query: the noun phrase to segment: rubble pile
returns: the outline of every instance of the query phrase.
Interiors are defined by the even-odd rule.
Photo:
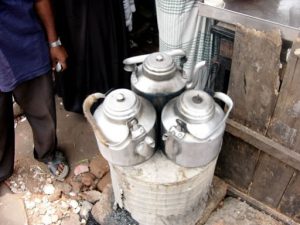
[[[99,163],[98,159],[93,159],[89,164],[87,160],[78,164],[70,175],[68,179],[63,182],[55,180],[49,173],[38,166],[33,166],[28,169],[24,168],[16,168],[14,175],[7,182],[12,192],[19,194],[23,198],[29,225],[79,225],[86,224],[92,210],[95,215],[99,215],[99,211],[104,212],[111,213],[112,209],[112,192],[110,182],[109,168],[107,164]],[[95,218],[100,224],[101,218]],[[107,202],[109,197],[109,205]]]

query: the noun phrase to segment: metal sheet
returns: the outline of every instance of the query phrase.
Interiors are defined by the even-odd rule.
[[[237,9],[241,12],[237,12],[231,10],[218,8],[202,4],[199,7],[199,15],[217,20],[226,22],[232,24],[240,24],[260,30],[268,31],[274,29],[280,29],[283,39],[294,41],[298,36],[300,32],[300,28],[292,27],[288,25],[284,24],[284,21],[288,21],[279,18],[279,16],[274,16],[277,14],[268,14],[267,11],[265,12],[256,5],[259,9],[254,9],[254,2],[260,2],[258,1],[253,1],[246,0],[251,7],[247,8],[244,4],[245,10],[237,5],[234,5],[234,0],[232,0],[227,6],[226,8]],[[272,17],[277,19],[275,20],[280,20],[282,23],[280,23],[265,19]],[[300,23],[300,19],[297,20],[293,17],[290,18],[295,19],[295,23]],[[253,14],[251,15],[243,14],[242,12]],[[256,17],[262,15],[265,14],[263,18]],[[280,11],[283,16],[284,12],[288,11]],[[289,23],[292,21],[294,24],[293,20],[288,19]],[[291,0],[284,0],[287,1],[293,1]],[[300,0],[296,0],[296,1],[300,1]]]

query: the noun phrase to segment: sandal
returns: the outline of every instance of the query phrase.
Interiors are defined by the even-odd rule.
[[[48,168],[51,173],[57,180],[62,181],[66,178],[69,172],[69,166],[63,153],[59,151],[56,151],[52,161],[48,162],[47,164]],[[63,169],[61,172],[59,169],[59,165],[63,165]]]

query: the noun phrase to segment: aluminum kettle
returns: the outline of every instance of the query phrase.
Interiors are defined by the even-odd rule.
[[[171,99],[181,94],[185,89],[193,89],[199,81],[199,71],[205,67],[205,61],[199,62],[195,67],[192,76],[188,77],[182,68],[182,66],[186,61],[186,53],[180,49],[176,49],[163,52],[160,52],[128,58],[123,61],[125,71],[132,72],[131,79],[131,89],[137,94],[146,98],[153,104],[159,115],[165,104]],[[180,57],[181,66],[177,66],[174,59]]]
[[[230,97],[223,93],[219,92],[214,93],[214,97],[224,102],[228,107],[226,114],[223,111],[210,95],[203,91],[199,90],[187,90],[179,96],[167,103],[162,112],[161,119],[161,124],[163,131],[164,150],[169,159],[178,164],[185,167],[201,167],[206,165],[215,159],[218,155],[221,148],[226,119],[228,118],[229,114],[233,107],[233,103]]]
[[[104,158],[110,163],[121,166],[132,166],[146,161],[155,153],[155,133],[156,115],[155,110],[149,101],[137,95],[129,89],[118,89],[113,91],[106,96],[101,93],[96,93],[88,96],[85,100],[83,106],[84,114],[94,131],[99,149]],[[93,104],[100,99],[105,99],[98,107],[92,115],[90,110]]]

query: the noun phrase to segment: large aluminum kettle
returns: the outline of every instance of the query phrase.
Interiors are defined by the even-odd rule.
[[[111,163],[121,166],[132,166],[143,162],[149,159],[155,151],[155,131],[156,115],[155,110],[149,101],[137,95],[129,89],[118,89],[113,91],[106,96],[100,93],[96,93],[89,96],[85,99],[83,106],[83,111],[95,134],[100,151],[105,159]],[[91,108],[93,104],[102,98],[104,99],[103,103],[95,110],[94,115],[91,114]]]
[[[124,69],[129,72],[132,72],[131,79],[131,89],[137,94],[146,98],[152,103],[159,114],[166,103],[171,99],[181,94],[185,89],[193,89],[198,82],[199,76],[198,77],[199,72],[205,65],[205,61],[200,62],[196,65],[192,76],[188,77],[181,67],[176,65],[174,57],[180,57],[182,65],[186,60],[186,55],[184,51],[180,49],[177,49],[168,51],[154,53],[147,55],[143,55],[129,58],[122,61],[125,65]],[[143,63],[138,66],[139,63]]]
[[[217,91],[213,97],[222,100],[228,107],[226,114],[223,111],[210,95],[203,91],[199,90],[187,90],[178,97],[171,100],[164,108],[161,116],[161,120],[163,132],[164,150],[169,159],[178,164],[185,167],[198,167],[205,166],[217,157],[220,151],[222,143],[226,120],[233,106],[233,103],[230,97],[223,93]]]

